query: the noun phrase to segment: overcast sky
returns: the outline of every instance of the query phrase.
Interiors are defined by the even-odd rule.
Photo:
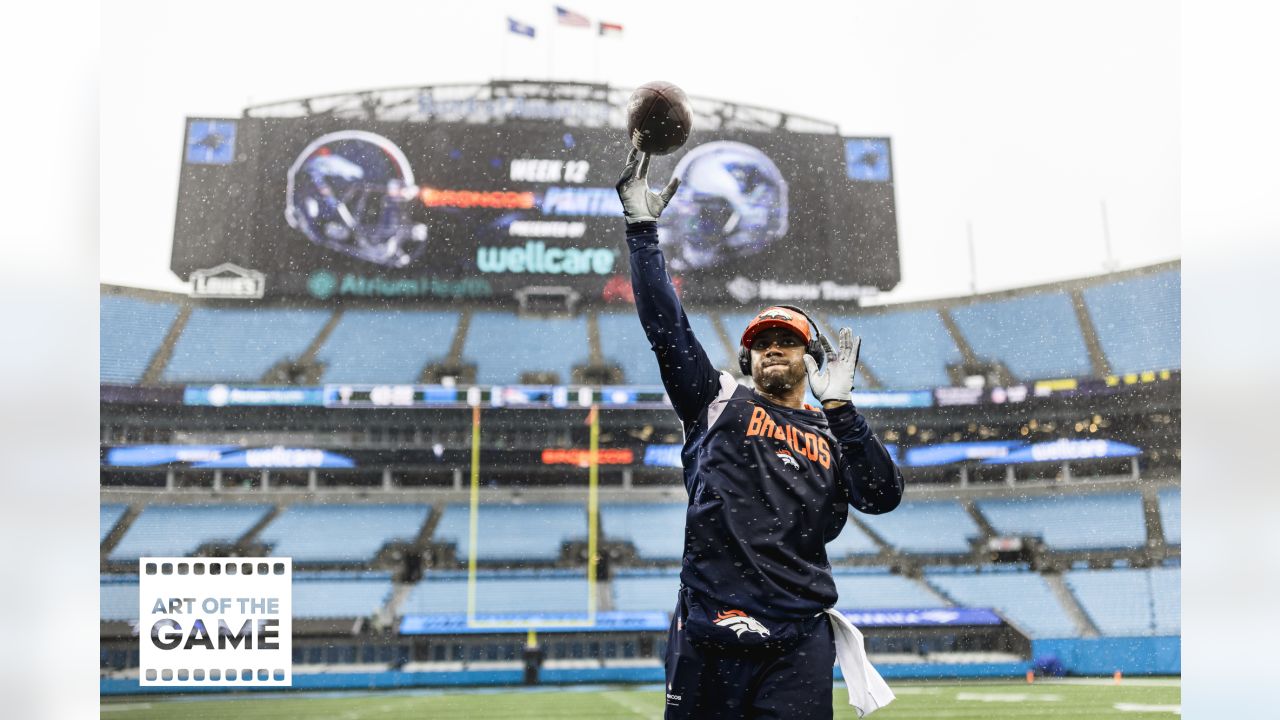
[[[623,87],[666,78],[693,95],[765,106],[837,122],[845,135],[889,135],[893,140],[903,281],[885,300],[897,301],[965,294],[971,289],[966,224],[973,226],[979,292],[1100,273],[1106,266],[1103,202],[1116,266],[1130,268],[1179,257],[1179,9],[1166,0],[1029,2],[1022,0],[878,0],[847,2],[729,2],[564,0],[571,11],[625,27],[620,38],[597,40],[595,31],[556,27],[553,2],[482,0],[446,4],[421,1],[227,0],[212,3],[119,1],[103,3],[101,90],[101,281],[116,284],[184,291],[185,287],[168,269],[185,116],[238,116],[247,104],[369,88],[514,78],[601,81]],[[534,41],[506,33],[507,16],[537,27]]]

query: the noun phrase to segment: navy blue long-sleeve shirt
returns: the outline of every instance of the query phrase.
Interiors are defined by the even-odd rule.
[[[832,606],[838,598],[824,545],[837,537],[847,520],[849,504],[864,513],[880,514],[897,507],[905,484],[890,455],[851,403],[823,411],[807,406],[803,410],[781,406],[737,383],[729,373],[715,369],[695,336],[669,278],[653,221],[627,226],[632,285],[640,321],[658,361],[665,388],[684,426],[683,467],[688,500],[681,584],[723,606],[774,619],[800,619]]]

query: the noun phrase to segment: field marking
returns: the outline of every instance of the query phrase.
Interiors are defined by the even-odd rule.
[[[111,704],[102,704],[100,707],[100,712],[129,711],[127,710],[147,710],[152,708],[152,703],[113,703]]]
[[[1113,705],[1114,709],[1124,712],[1161,713],[1163,712],[1181,715],[1181,705],[1155,705],[1128,703],[1117,703]]]
[[[1036,684],[1071,685],[1116,685],[1114,678],[1046,678],[1042,680],[1038,679]],[[1135,678],[1123,677],[1121,684],[1125,685],[1145,687],[1181,687],[1181,678]]]
[[[956,696],[956,700],[961,701],[994,702],[1021,702],[1032,701],[1055,702],[1062,700],[1062,696],[1050,694],[1006,693],[995,692],[989,693],[959,692]]]
[[[628,692],[618,692],[610,691],[599,693],[602,698],[607,700],[635,715],[650,720],[660,720],[662,714],[654,711],[651,707],[639,706],[634,702],[633,698],[636,694]]]

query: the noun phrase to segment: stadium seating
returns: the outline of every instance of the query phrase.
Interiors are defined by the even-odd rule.
[[[601,504],[601,523],[604,536],[611,540],[632,542],[640,558],[651,561],[679,561],[683,555],[684,525],[687,507],[684,503],[642,504]]]
[[[291,557],[295,563],[358,563],[372,561],[381,547],[393,541],[414,542],[428,518],[429,506],[422,504],[330,505],[299,505],[289,506],[259,533],[258,540],[271,545],[271,555]]]
[[[901,609],[919,609],[943,607],[950,605],[946,600],[937,596],[917,580],[887,573],[847,573],[836,569],[833,575],[839,596],[837,604],[840,608],[854,610]]]
[[[1023,573],[992,573],[956,574],[926,573],[926,582],[960,605],[979,608],[993,608],[1000,612],[1006,619],[1032,637],[1072,637],[1077,635],[1076,627],[1045,580],[1038,573],[1027,572]]]
[[[601,352],[606,364],[614,364],[621,367],[626,384],[645,385],[661,385],[661,379],[658,364],[635,311],[631,310],[626,312],[601,312],[597,315]]]
[[[615,609],[621,611],[659,611],[670,612],[675,605],[680,583],[678,570],[651,571],[618,569],[611,582]]]
[[[104,504],[100,506],[100,543],[104,542],[109,534],[127,510],[128,506],[124,504]]]
[[[100,381],[106,383],[136,384],[141,380],[152,358],[162,343],[179,312],[179,304],[171,302],[155,302],[123,296],[102,294],[100,298]]]
[[[838,327],[849,326],[862,338],[860,361],[869,367],[885,389],[918,389],[950,385],[946,365],[961,362],[961,353],[936,311],[932,309],[920,309],[861,314],[856,316],[831,316],[829,329],[834,333]]]
[[[977,356],[982,359],[1000,361],[1020,380],[1049,378],[1088,376],[1092,374],[1092,366],[1069,293],[1060,291],[1031,294],[999,300],[985,301],[953,308],[951,315]]]
[[[139,584],[137,575],[103,575],[100,579],[100,620],[132,622],[138,620],[139,602]]]
[[[385,604],[392,590],[391,576],[387,573],[321,574],[294,574],[292,586],[292,614],[295,619],[322,619],[368,617]]]
[[[1003,535],[1041,536],[1051,550],[1114,549],[1143,548],[1146,544],[1146,527],[1141,498],[1137,493],[1069,495],[978,500],[977,506],[997,532]]]
[[[1152,370],[1180,368],[1181,315],[1180,270],[1171,270],[1092,286],[1082,292],[1101,345],[1113,373],[1120,374]]]
[[[860,527],[851,520],[846,523],[839,536],[826,546],[828,559],[833,562],[855,555],[877,555],[881,550],[880,546]]]
[[[146,508],[138,515],[107,558],[112,561],[131,561],[143,556],[188,556],[205,543],[218,542],[231,544],[238,540],[266,515],[271,507],[267,505],[154,505]]]
[[[1181,542],[1180,527],[1180,488],[1168,488],[1158,492],[1157,498],[1165,542],[1172,546],[1180,546]]]
[[[587,609],[587,583],[584,575],[577,573],[571,575],[562,573],[552,575],[516,577],[488,575],[476,578],[476,610],[478,614],[566,614],[585,613]],[[451,574],[441,578],[429,576],[414,586],[401,607],[401,614],[456,614],[467,612],[467,577],[464,573]]]
[[[478,539],[479,549],[477,560],[483,562],[553,562],[560,557],[562,544],[570,540],[587,538],[587,519],[585,506],[576,504],[539,504],[517,505],[481,504],[479,511]],[[446,507],[432,539],[438,542],[456,544],[458,560],[466,562],[470,557],[469,537],[470,507],[464,504],[453,504]]]
[[[317,359],[326,365],[322,381],[328,383],[417,383],[424,366],[445,360],[458,324],[458,313],[434,311],[405,311],[347,310],[317,353]]]
[[[931,502],[904,502],[892,512],[880,515],[859,516],[861,520],[882,539],[900,551],[911,553],[968,553],[970,549],[969,538],[980,536],[979,527],[958,501],[935,501]]]
[[[1179,588],[1180,570],[1175,568],[1142,569],[1072,570],[1064,575],[1065,582],[1102,635],[1118,636],[1179,634],[1180,630],[1180,593]]]
[[[184,331],[175,344],[172,357],[162,376],[166,382],[229,382],[250,383],[259,382],[271,367],[285,359],[299,359],[331,316],[329,310],[295,309],[248,309],[197,307],[192,311]]]
[[[475,363],[477,371],[476,381],[480,384],[516,384],[524,372],[550,372],[556,374],[560,383],[570,382],[572,367],[586,364],[589,357],[588,340],[585,317],[555,318],[519,317],[513,313],[493,312],[478,312],[472,315],[463,350],[463,362]]]

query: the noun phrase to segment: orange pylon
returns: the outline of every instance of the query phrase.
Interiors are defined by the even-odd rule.
[[[1029,669],[1026,673],[1026,683],[1030,684],[1034,683],[1035,674],[1033,670]]]
[[[1113,675],[1114,685],[1120,685],[1122,680],[1122,674],[1121,670],[1117,669]]]

